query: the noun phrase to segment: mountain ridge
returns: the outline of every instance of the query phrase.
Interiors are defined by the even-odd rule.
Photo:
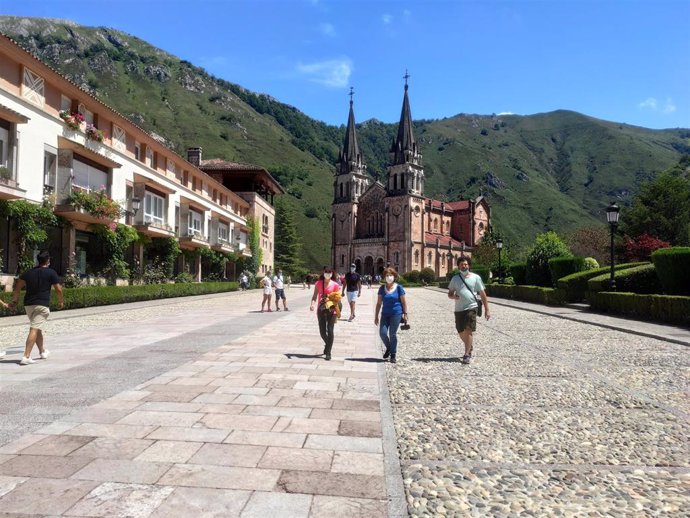
[[[155,47],[138,37],[106,27],[84,27],[69,21],[34,18],[0,17],[0,30],[55,69],[147,131],[163,136],[171,149],[182,155],[187,147],[203,146],[205,157],[257,164],[269,170],[287,189],[286,204],[295,211],[307,264],[317,267],[328,262],[330,244],[323,240],[324,228],[329,228],[334,166],[344,135],[345,125],[333,126],[309,117],[296,108],[226,80],[214,77],[202,68]],[[461,113],[444,119],[414,121],[414,131],[424,156],[427,196],[448,199],[487,196],[497,228],[520,249],[538,232],[552,229],[563,233],[579,227],[604,224],[603,210],[612,198],[626,205],[640,184],[677,162],[683,153],[690,153],[690,130],[681,128],[659,130],[602,120],[567,109],[530,115],[486,115]],[[371,117],[357,124],[358,141],[372,178],[379,179],[385,174],[389,148],[398,126]],[[346,123],[347,106],[341,108]]]

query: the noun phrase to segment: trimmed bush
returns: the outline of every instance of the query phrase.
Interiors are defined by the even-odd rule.
[[[579,302],[584,300],[588,288],[587,285],[588,280],[595,277],[611,271],[609,266],[596,269],[588,270],[571,274],[558,280],[557,287],[565,290],[565,297],[567,302]],[[614,266],[615,271],[621,270],[650,263],[625,263]]]
[[[586,257],[584,260],[583,268],[582,271],[595,269],[597,268],[601,268],[598,262],[595,258],[591,257]]]
[[[430,284],[436,281],[437,279],[435,271],[432,268],[426,267],[422,269],[420,276],[420,281],[427,282],[425,283]]]
[[[657,294],[661,293],[661,284],[653,264],[646,264],[634,267],[615,271],[614,275],[616,282],[616,291],[643,294]],[[610,271],[588,280],[587,284],[589,292],[610,291]]]
[[[406,282],[413,283],[419,283],[420,281],[421,276],[421,272],[417,270],[413,270],[403,274],[402,277]]]
[[[690,295],[690,247],[675,247],[660,249],[652,253],[652,259],[664,293],[679,295]]]
[[[548,261],[553,258],[560,257],[573,256],[568,247],[555,232],[551,231],[537,235],[534,244],[530,250],[527,257],[527,284],[548,287],[553,286]]]
[[[684,326],[690,326],[690,297],[650,294],[652,295],[643,295],[630,293],[608,292],[591,293],[591,308],[597,311],[604,312],[651,321],[657,321]]]
[[[548,260],[549,269],[555,286],[558,280],[568,275],[584,270],[584,258],[580,257],[559,257]]]
[[[565,294],[564,290],[544,287],[520,285],[521,286],[499,285],[489,285],[487,288],[487,294],[492,297],[503,298],[547,305],[552,306],[559,306],[564,304],[565,300]]]
[[[510,271],[514,281],[515,285],[526,285],[526,278],[527,264],[523,262],[521,263],[515,263],[510,266]]]
[[[238,282],[214,282],[210,283],[190,283],[123,286],[93,286],[77,288],[63,288],[65,306],[64,309],[72,309],[96,306],[178,297],[237,291],[238,287]],[[24,312],[23,304],[21,300],[13,314],[20,314]],[[12,293],[2,293],[0,297],[6,302],[11,301]],[[57,296],[53,290],[51,303],[51,307],[57,307]]]

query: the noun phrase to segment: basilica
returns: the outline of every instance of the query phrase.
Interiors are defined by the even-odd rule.
[[[482,238],[490,223],[490,209],[485,198],[444,202],[423,196],[425,179],[421,153],[414,134],[406,79],[403,102],[397,136],[390,149],[389,160],[384,183],[372,179],[368,174],[357,140],[353,103],[351,98],[347,128],[342,149],[336,164],[332,210],[332,261],[336,270],[344,272],[353,262],[361,274],[378,274],[389,264],[401,273],[431,267],[439,278],[457,266],[461,255],[471,256],[472,249]]]

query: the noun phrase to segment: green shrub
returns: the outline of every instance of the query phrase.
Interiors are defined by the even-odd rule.
[[[526,278],[527,264],[523,262],[519,263],[515,263],[510,266],[510,271],[514,281],[515,285],[525,285],[527,281],[526,282]]]
[[[426,267],[424,268],[423,268],[420,274],[420,281],[425,282],[428,284],[430,284],[436,281],[437,279],[435,271],[432,268]]]
[[[616,282],[616,291],[643,294],[659,294],[661,291],[661,285],[653,264],[646,264],[634,267],[615,271],[614,275]],[[587,284],[589,292],[610,291],[610,271],[589,279]]]
[[[548,287],[553,286],[548,261],[553,258],[573,255],[567,246],[555,232],[552,231],[537,235],[534,244],[528,253],[527,262],[527,267],[526,282],[531,285]]]
[[[476,274],[480,276],[485,285],[489,282],[489,278],[490,268],[483,266],[478,265],[476,266],[471,267],[471,272]]]
[[[582,271],[584,268],[584,258],[572,256],[570,257],[559,257],[550,259],[548,262],[551,277],[552,278],[555,286],[559,279],[568,275]]]
[[[690,295],[690,247],[674,247],[672,248],[660,249],[652,253],[652,260],[656,268],[656,271],[661,283],[664,293],[679,295]]]
[[[419,283],[420,281],[421,272],[417,270],[413,270],[408,272],[407,272],[402,275],[403,280],[409,283]]]
[[[180,272],[175,278],[174,280],[176,284],[183,283],[191,283],[195,282],[193,277],[190,273],[186,272]]]
[[[598,268],[600,268],[600,266],[598,262],[595,258],[591,257],[587,257],[584,259],[583,270],[582,268],[583,271],[590,270]]]
[[[565,297],[567,302],[579,302],[585,299],[585,296],[588,289],[587,283],[589,279],[596,277],[610,271],[610,267],[603,267],[596,269],[588,270],[571,274],[557,281],[557,287],[565,290]],[[617,271],[650,263],[641,263],[625,263],[617,265],[613,268]]]
[[[522,285],[518,286],[502,285],[489,285],[487,288],[487,294],[492,297],[504,298],[553,306],[561,306],[565,301],[565,290],[543,287]]]
[[[169,284],[162,284],[127,286],[88,286],[79,288],[63,289],[65,309],[71,309],[158,299],[235,291],[239,288],[237,282],[216,282],[215,283]],[[2,293],[0,297],[8,303],[11,299],[12,293]],[[57,307],[57,298],[54,290],[52,296],[51,307]],[[14,314],[23,313],[23,305],[20,301]]]
[[[646,320],[659,321],[677,325],[690,326],[690,297],[650,294],[652,295],[612,292],[591,293],[591,308],[598,311],[616,314]]]

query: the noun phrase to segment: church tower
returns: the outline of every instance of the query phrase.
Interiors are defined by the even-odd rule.
[[[332,263],[336,271],[348,266],[353,261],[352,242],[355,236],[355,232],[359,198],[369,186],[370,180],[366,174],[366,166],[363,162],[357,140],[353,104],[353,89],[350,88],[350,105],[347,128],[343,145],[336,163],[336,169],[334,183],[334,197],[332,207]]]

